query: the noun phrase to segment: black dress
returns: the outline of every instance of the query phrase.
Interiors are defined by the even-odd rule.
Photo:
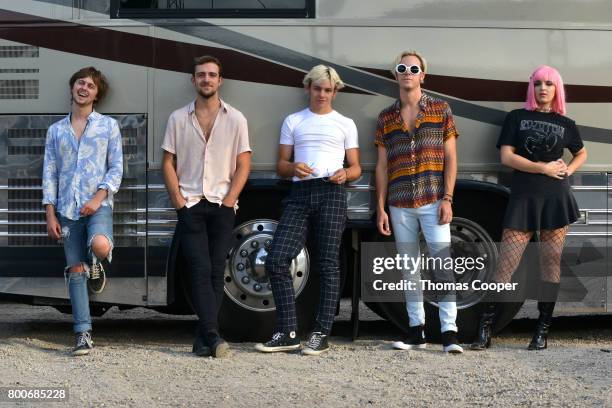
[[[503,227],[525,231],[551,230],[563,227],[576,221],[579,216],[578,206],[571,192],[568,179],[557,179],[541,174],[527,173],[514,169],[512,180],[510,198],[503,223]],[[507,145],[515,147],[515,153],[532,161],[548,162],[557,160],[563,156],[563,149],[567,148],[574,154],[584,147],[574,120],[555,113],[547,113],[517,109],[507,115],[496,147]]]

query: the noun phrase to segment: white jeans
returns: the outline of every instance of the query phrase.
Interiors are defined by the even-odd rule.
[[[444,250],[448,250],[451,239],[450,230],[450,224],[438,225],[438,212],[441,201],[440,201],[417,208],[401,208],[390,206],[390,217],[398,253],[406,254],[410,257],[420,257],[420,252],[418,243],[419,237],[419,223],[425,237],[430,255],[436,254]],[[425,325],[425,314],[420,283],[420,271],[404,271],[404,279],[415,282],[417,290],[405,291],[406,303],[410,326]],[[441,327],[441,332],[450,331],[457,331],[456,321],[457,311],[456,302],[438,302]]]

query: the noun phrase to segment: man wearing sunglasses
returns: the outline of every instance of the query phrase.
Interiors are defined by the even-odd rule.
[[[334,68],[318,64],[305,76],[303,83],[309,99],[309,106],[305,109],[288,116],[283,123],[281,130],[277,173],[282,177],[292,177],[293,182],[291,192],[285,203],[284,209],[266,260],[265,268],[270,279],[276,307],[277,323],[276,331],[268,342],[258,344],[254,347],[261,352],[291,351],[300,348],[300,342],[296,335],[297,323],[293,282],[290,272],[290,264],[305,244],[308,228],[311,223],[316,236],[313,240],[318,254],[321,291],[315,325],[302,352],[306,355],[319,355],[329,349],[327,338],[330,334],[339,296],[340,280],[339,249],[345,225],[347,202],[345,183],[356,179],[361,175],[356,124],[332,108],[332,103],[337,93],[344,85]]]
[[[391,70],[399,85],[399,99],[379,114],[375,139],[378,152],[376,171],[377,205],[377,227],[381,234],[391,236],[391,223],[398,251],[416,259],[420,256],[419,243],[419,225],[427,242],[430,257],[443,259],[449,255],[450,235],[450,223],[452,219],[452,202],[457,170],[456,139],[458,135],[450,108],[446,102],[424,93],[421,88],[427,67],[425,59],[416,51],[405,51],[397,57]],[[425,317],[419,271],[418,267],[403,272],[405,279],[414,282],[413,290],[406,290],[405,294],[410,330],[406,339],[393,343],[394,348],[404,350],[426,348],[426,343],[424,331]],[[437,293],[441,327],[444,352],[463,353],[457,341],[456,306],[453,292]],[[434,272],[436,282],[454,283],[453,271],[442,269]],[[390,218],[385,210],[388,203]]]

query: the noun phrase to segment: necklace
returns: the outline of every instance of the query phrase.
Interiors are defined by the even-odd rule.
[[[536,108],[537,111],[545,113],[550,113],[552,110],[553,109],[549,107],[547,108],[538,108],[540,107]]]

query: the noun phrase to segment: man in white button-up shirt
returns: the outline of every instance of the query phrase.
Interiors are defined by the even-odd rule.
[[[180,254],[184,259],[191,277],[192,291],[192,302],[199,319],[193,351],[196,355],[222,357],[228,353],[229,346],[221,337],[218,330],[218,314],[223,297],[225,260],[230,246],[238,197],[248,178],[251,156],[246,119],[240,112],[220,99],[218,91],[222,83],[222,65],[216,57],[205,56],[194,59],[192,82],[197,93],[195,101],[172,113],[168,121],[165,137],[161,147],[164,151],[162,169],[170,198],[179,215],[174,239],[179,239]]]

